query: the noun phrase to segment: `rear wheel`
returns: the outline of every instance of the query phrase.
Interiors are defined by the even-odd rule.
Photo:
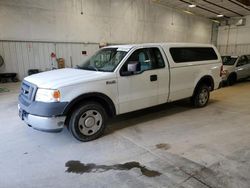
[[[69,130],[71,133],[77,140],[85,142],[93,140],[101,136],[104,132],[106,125],[106,117],[107,117],[106,113],[104,109],[100,104],[94,102],[90,102],[79,106],[79,107],[74,110],[71,116],[69,124]]]
[[[237,78],[235,74],[231,74],[231,76],[230,74],[227,80],[228,85],[231,86],[235,84],[237,80]]]
[[[7,83],[9,81],[5,78],[2,78],[1,81],[1,83]]]
[[[18,82],[18,79],[15,77],[11,79],[13,83],[14,82]]]
[[[198,108],[205,107],[207,104],[209,100],[210,95],[210,91],[208,86],[206,85],[200,85],[196,90],[192,98],[191,99],[193,105]]]

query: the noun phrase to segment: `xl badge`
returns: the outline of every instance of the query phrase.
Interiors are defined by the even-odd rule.
[[[116,84],[116,81],[114,80],[110,81],[106,81],[106,85],[115,84]]]

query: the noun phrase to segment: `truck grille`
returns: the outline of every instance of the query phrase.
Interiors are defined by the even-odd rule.
[[[20,101],[21,99],[22,104],[26,106],[30,105],[33,100],[34,100],[37,88],[36,86],[26,81],[23,81],[21,87],[19,97]]]

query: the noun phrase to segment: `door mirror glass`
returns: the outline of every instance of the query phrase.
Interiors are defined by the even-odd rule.
[[[140,63],[136,61],[131,61],[129,62],[128,62],[127,66],[127,70],[130,72],[136,72],[140,71],[141,67],[140,68]]]
[[[128,62],[126,66],[125,65],[122,71],[121,70],[121,75],[124,76],[129,76],[134,75],[140,72],[141,71],[141,67],[139,62],[137,61],[131,61],[129,62]]]

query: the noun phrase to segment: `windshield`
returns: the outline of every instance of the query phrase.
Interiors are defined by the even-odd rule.
[[[237,57],[226,56],[222,56],[223,65],[234,65],[237,59]]]
[[[86,70],[100,71],[107,72],[113,72],[118,65],[125,56],[127,53],[128,52],[121,49],[115,48],[105,48],[98,51],[98,52],[85,62],[82,65],[78,66],[78,68]]]

